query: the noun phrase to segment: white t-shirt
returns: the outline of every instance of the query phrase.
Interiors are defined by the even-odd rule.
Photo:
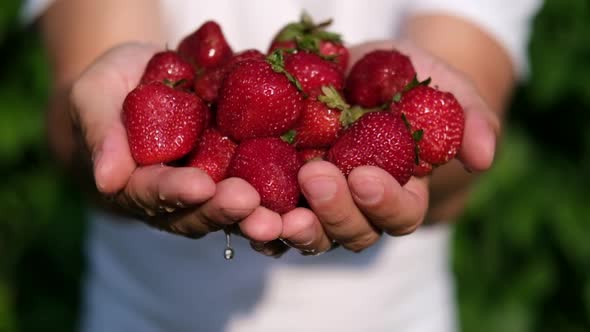
[[[107,331],[212,331],[242,332],[287,331],[348,331],[447,332],[456,330],[452,282],[448,267],[449,228],[444,226],[424,227],[412,235],[400,238],[383,237],[378,244],[359,254],[338,249],[318,257],[303,257],[293,251],[276,260],[253,252],[245,240],[233,238],[237,257],[231,262],[223,260],[224,235],[216,232],[196,241],[167,234],[138,223],[118,220],[113,216],[94,211],[91,216],[87,245],[89,264],[82,330],[86,332]],[[367,40],[395,38],[404,17],[418,13],[443,12],[471,20],[498,40],[510,54],[517,69],[524,73],[526,66],[525,50],[531,18],[541,0],[366,0],[267,0],[231,1],[164,0],[161,5],[171,46],[206,20],[213,19],[220,23],[227,38],[234,50],[257,48],[264,51],[275,32],[287,22],[297,20],[303,8],[318,20],[334,18],[333,30],[342,33],[346,42],[353,44]],[[28,20],[42,11],[51,0],[29,0],[23,11]]]

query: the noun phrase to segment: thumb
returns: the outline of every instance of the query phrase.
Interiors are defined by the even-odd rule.
[[[127,135],[121,119],[122,105],[126,96],[138,83],[146,63],[156,50],[153,46],[126,45],[112,49],[96,60],[80,77],[72,87],[70,98],[71,105],[70,114],[76,127],[80,130],[82,143],[90,152],[92,159],[93,172],[97,188],[102,194],[113,194],[123,189],[132,173],[137,166],[132,157],[127,139]]]

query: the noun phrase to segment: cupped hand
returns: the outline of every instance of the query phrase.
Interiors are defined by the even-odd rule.
[[[139,166],[134,160],[129,149],[126,132],[121,119],[122,104],[127,94],[138,84],[146,63],[159,48],[151,45],[137,44],[124,44],[108,51],[87,68],[72,86],[70,97],[70,115],[78,136],[80,147],[91,155],[92,172],[98,193],[117,211],[122,211],[140,219],[157,228],[187,237],[198,238],[210,232],[238,223],[241,233],[252,241],[263,242],[277,239],[282,232],[282,222],[279,215],[260,206],[260,197],[254,188],[241,179],[229,178],[216,184],[206,173],[196,168],[167,166],[163,165]]]
[[[346,179],[333,164],[323,161],[316,161],[305,164],[299,172],[299,180],[302,191],[311,209],[299,208],[283,215],[283,230],[281,236],[290,246],[310,254],[326,252],[336,242],[347,249],[358,252],[374,244],[383,233],[396,236],[408,234],[414,231],[422,224],[429,206],[429,197],[428,178],[412,178],[403,187],[391,176],[380,168],[369,166],[359,167],[353,170]],[[366,53],[377,48],[385,49],[395,47],[410,57],[421,80],[431,77],[433,86],[437,86],[442,90],[452,92],[463,106],[465,113],[465,127],[462,145],[458,158],[466,168],[472,171],[484,171],[490,167],[494,157],[496,142],[500,129],[499,119],[486,103],[468,78],[442,61],[409,42],[405,42],[395,45],[390,42],[377,42],[360,45],[351,49],[352,63]]]

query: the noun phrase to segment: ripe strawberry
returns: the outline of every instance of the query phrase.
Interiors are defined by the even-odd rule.
[[[194,71],[191,65],[185,61],[174,51],[165,51],[154,54],[148,63],[139,84],[145,84],[156,81],[172,85],[182,89],[186,89],[191,87],[194,79]]]
[[[309,161],[316,160],[324,160],[328,151],[325,149],[318,149],[308,148],[310,149],[305,149],[297,151],[297,155],[301,163],[305,163]]]
[[[432,165],[422,160],[419,160],[419,162],[414,168],[413,175],[419,177],[423,177],[428,175],[432,173],[433,169]]]
[[[227,42],[219,25],[213,21],[208,21],[203,24],[194,32],[184,38],[180,43],[178,47],[178,53],[194,66],[197,69],[210,68],[219,66],[229,61],[233,53],[231,48]]]
[[[261,198],[261,205],[281,214],[294,209],[297,205],[300,194],[297,176],[301,163],[297,156],[295,148],[275,136],[265,138],[256,138],[243,141],[238,146],[230,164],[229,176],[242,178],[252,185],[258,192]]]
[[[418,85],[402,95],[400,102],[391,105],[392,113],[403,114],[415,136],[419,139],[417,143],[419,160],[436,167],[446,163],[456,156],[461,146],[464,128],[464,113],[462,107],[453,95],[425,85]]]
[[[416,75],[415,70],[409,58],[395,50],[376,50],[365,55],[358,61],[353,66],[345,82],[345,93],[348,101],[353,104],[360,105],[364,107],[377,107],[389,103],[396,94],[402,92],[405,87],[411,82]]]
[[[195,94],[208,103],[213,103],[217,101],[219,89],[223,80],[229,69],[237,63],[249,59],[256,59],[263,60],[265,57],[260,51],[251,49],[236,54],[224,65],[205,70],[195,79],[194,86]]]
[[[123,107],[122,119],[127,131],[130,149],[133,157],[138,164],[145,165],[174,161],[189,153],[195,147],[198,138],[204,128],[206,115],[208,108],[199,98],[192,94],[180,90],[176,90],[160,82],[154,82],[136,87],[131,91],[124,100]]]
[[[253,49],[248,49],[243,51],[242,51],[235,54],[234,55],[230,60],[227,65],[228,66],[232,66],[242,61],[255,59],[259,60],[263,60],[265,59],[265,55],[261,52],[259,50]]]
[[[337,91],[342,91],[344,84],[344,74],[335,64],[315,54],[302,51],[292,54],[285,55],[285,70],[291,74],[301,85],[303,92],[309,95],[315,91],[319,91],[322,86],[333,86]]]
[[[341,113],[349,107],[342,99],[336,90],[331,87],[323,87],[319,96],[307,98],[304,102],[304,106],[302,114],[294,130],[295,131],[294,144],[297,148],[317,148],[330,146],[338,137],[343,127],[341,121]]]
[[[414,140],[408,128],[400,116],[389,112],[373,112],[365,115],[352,125],[334,144],[329,150],[327,159],[338,167],[347,176],[356,166],[371,165],[382,168],[390,174],[403,186],[410,179],[414,167],[415,159]]]
[[[217,112],[217,124],[220,131],[238,142],[248,138],[259,137],[278,136],[294,127],[301,113],[303,106],[303,97],[285,73],[281,63],[271,63],[270,58],[269,61],[255,60],[247,60],[237,63],[229,72],[223,82],[220,91]]]
[[[195,149],[188,158],[187,166],[197,167],[205,171],[215,182],[219,182],[227,177],[227,171],[232,157],[235,151],[237,144],[227,137],[222,135],[217,129],[211,128],[207,128],[203,133]]]
[[[218,95],[219,90],[221,83],[227,72],[225,65],[224,66],[216,67],[204,71],[198,75],[194,82],[194,88],[195,94],[201,98],[204,101],[208,103],[212,103],[216,102]]]
[[[339,34],[327,31],[326,28],[333,22],[330,20],[316,24],[309,15],[303,13],[299,22],[292,22],[284,26],[273,39],[269,48],[268,55],[278,49],[289,50],[302,50],[317,54],[321,56],[332,60],[343,73],[346,69],[349,61],[349,51],[344,45]]]
[[[319,54],[328,58],[332,58],[334,63],[344,72],[348,67],[350,55],[347,47],[345,47],[342,41],[334,40],[321,40],[319,47]]]

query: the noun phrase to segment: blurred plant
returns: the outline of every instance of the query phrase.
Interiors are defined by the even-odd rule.
[[[21,1],[3,0],[0,12],[0,61],[3,65],[0,75],[0,172],[4,176],[0,184],[0,331],[62,330],[74,330],[76,319],[82,261],[81,257],[82,211],[81,201],[70,185],[53,166],[45,146],[43,107],[48,96],[48,86],[49,78],[47,64],[37,34],[18,25],[17,14]]]
[[[585,78],[590,76],[590,5],[587,0],[547,1],[536,21],[530,47],[531,63],[530,80],[516,94],[510,115],[508,132],[494,169],[483,178],[475,191],[468,209],[456,229],[455,250],[455,261],[463,331],[541,331],[590,331],[590,213],[590,205],[585,201],[589,194],[590,175],[586,170],[590,155],[590,94]]]

